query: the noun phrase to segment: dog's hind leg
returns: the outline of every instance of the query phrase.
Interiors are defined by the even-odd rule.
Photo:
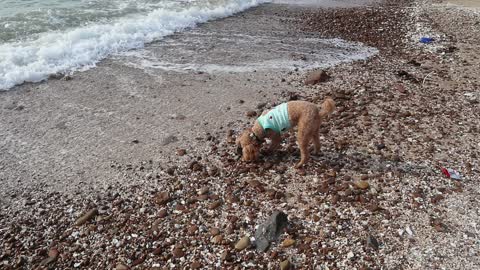
[[[305,164],[308,161],[309,157],[308,145],[309,145],[311,139],[306,132],[305,133],[303,128],[302,130],[299,126],[298,139],[298,144],[300,149],[301,155],[301,159],[299,163],[295,166],[295,168],[299,168]]]
[[[314,134],[312,139],[314,146],[314,155],[318,155],[320,152],[320,140],[318,132],[315,134]]]

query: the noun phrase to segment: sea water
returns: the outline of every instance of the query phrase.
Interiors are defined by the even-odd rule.
[[[177,31],[181,31],[207,21],[229,16],[267,1],[264,0],[0,0],[0,90],[6,90],[25,82],[37,82],[47,79],[50,74],[63,73],[89,69],[108,56],[120,52],[143,47],[147,43],[160,39]]]

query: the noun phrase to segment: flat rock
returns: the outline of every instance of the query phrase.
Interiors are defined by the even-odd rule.
[[[257,251],[263,252],[267,250],[271,242],[276,241],[288,224],[288,219],[286,214],[282,212],[278,211],[274,211],[272,214],[263,224],[259,225],[255,233],[256,247]]]

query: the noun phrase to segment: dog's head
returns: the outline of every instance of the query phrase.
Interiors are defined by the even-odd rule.
[[[259,157],[261,145],[254,137],[251,130],[247,129],[238,137],[236,141],[237,149],[237,153],[242,156],[242,160],[248,162],[254,161],[258,159]]]

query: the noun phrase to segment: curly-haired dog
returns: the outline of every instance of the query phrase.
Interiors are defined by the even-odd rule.
[[[291,128],[296,126],[298,127],[297,138],[298,143],[301,153],[301,161],[294,167],[298,168],[302,166],[308,161],[309,157],[308,146],[313,141],[315,154],[318,154],[320,147],[319,130],[322,121],[328,118],[335,109],[335,104],[332,98],[326,98],[320,109],[316,104],[305,101],[292,101],[281,104],[269,111],[264,111],[262,115],[255,122],[252,128],[246,130],[237,138],[236,143],[238,147],[238,151],[242,156],[242,161],[253,161],[258,159],[262,143],[268,137],[271,141],[271,145],[267,151],[272,151],[280,145],[281,141],[281,134]]]

